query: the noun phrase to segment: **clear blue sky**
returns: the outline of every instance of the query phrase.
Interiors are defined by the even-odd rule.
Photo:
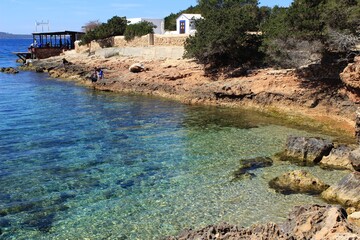
[[[167,16],[171,13],[176,13],[189,7],[197,5],[197,0],[53,0],[43,1],[21,0],[1,0],[2,10],[0,16],[0,32],[5,32],[19,34],[29,34],[36,31],[35,22],[49,21],[50,31],[58,31],[67,30],[80,31],[82,26],[88,22],[94,20],[98,20],[101,22],[105,22],[113,16],[125,16],[128,18],[142,17],[147,18],[163,18]],[[285,6],[289,6],[293,0],[260,0],[260,5],[273,7],[274,5]],[[38,31],[43,30],[40,24],[37,28]],[[47,25],[43,25],[45,31],[47,31]]]

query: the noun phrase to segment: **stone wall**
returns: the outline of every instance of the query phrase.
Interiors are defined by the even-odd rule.
[[[75,46],[76,52],[83,52],[88,51],[93,52],[103,48],[112,47],[120,48],[129,47],[139,47],[160,46],[183,47],[184,43],[189,35],[182,34],[180,35],[168,35],[154,34],[152,35],[146,35],[141,37],[137,37],[131,41],[127,42],[123,36],[116,36],[103,41],[93,41],[86,46],[79,46],[79,42],[75,42]],[[150,38],[153,36],[153,39]]]
[[[154,46],[183,46],[185,41],[188,36],[189,35],[165,35],[155,34],[153,35],[154,39],[153,40]],[[134,40],[127,42],[123,36],[118,36],[114,37],[114,47],[143,47],[151,45],[151,35],[147,35],[140,37],[136,37]]]

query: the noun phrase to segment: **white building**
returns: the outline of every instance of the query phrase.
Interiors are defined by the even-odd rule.
[[[195,32],[196,31],[195,20],[201,19],[202,18],[201,14],[182,14],[177,18],[176,22],[177,34],[190,34]]]
[[[129,21],[128,25],[129,24],[133,24],[145,21],[152,23],[157,27],[155,28],[154,29],[154,33],[157,34],[164,34],[165,30],[164,29],[165,22],[164,24],[164,19],[159,19],[141,18],[127,18],[127,21]]]

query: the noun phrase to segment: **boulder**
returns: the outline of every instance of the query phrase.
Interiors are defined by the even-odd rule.
[[[329,187],[326,191],[322,192],[321,196],[326,200],[332,202],[336,202],[346,207],[354,207],[358,212],[360,209],[360,172],[352,172],[341,179],[338,183],[334,185]]]
[[[282,226],[285,232],[289,232],[293,239],[311,239],[315,240],[330,239],[350,239],[359,236],[359,229],[352,225],[347,220],[346,210],[338,206],[333,206],[329,205],[325,206],[313,205],[307,205],[305,206],[301,206],[295,207],[288,217],[288,220]]]
[[[347,169],[353,171],[354,169],[352,165],[352,162],[350,158],[350,153],[351,153],[353,149],[349,147],[344,145],[339,145],[341,146],[335,147],[333,148],[328,156],[324,156],[320,162],[321,167],[335,169]],[[360,150],[359,153],[360,155]]]
[[[267,166],[272,166],[273,162],[271,158],[267,157],[259,157],[250,159],[243,160],[242,159],[241,164],[240,168],[233,173],[234,177],[233,181],[234,180],[243,179],[244,177],[251,178],[256,175],[252,174],[254,173],[249,173],[249,171],[254,170],[258,168],[269,167]]]
[[[134,63],[136,64],[132,64],[129,68],[129,71],[135,73],[141,72],[145,70],[145,68],[143,64],[141,63]]]
[[[280,160],[287,160],[296,162],[304,164],[315,164],[320,162],[323,157],[329,155],[330,151],[334,146],[331,141],[319,138],[305,137],[289,136],[286,143],[286,148],[284,152],[279,154]]]
[[[340,77],[342,81],[348,88],[357,89],[359,90],[360,88],[360,56],[358,56],[354,58],[354,62],[349,64],[348,65],[343,71],[344,72],[340,73]]]
[[[44,68],[42,67],[36,67],[35,72],[39,73],[43,73],[44,72]]]
[[[269,186],[277,191],[286,194],[297,193],[320,194],[330,186],[320,180],[309,173],[303,170],[296,170],[284,174],[271,180],[269,183]]]
[[[360,148],[358,148],[354,150],[350,153],[349,158],[349,159],[354,170],[359,171],[360,171]]]
[[[353,224],[359,227],[360,227],[360,212],[358,211],[359,212],[355,212],[349,215],[348,217],[348,221]]]

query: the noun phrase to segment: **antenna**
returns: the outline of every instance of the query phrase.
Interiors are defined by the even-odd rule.
[[[48,19],[46,22],[42,20],[41,22],[35,21],[35,28],[37,33],[38,31],[37,27],[41,25],[42,31],[43,33],[44,31],[44,25],[48,26],[47,27],[47,31],[49,31],[50,27],[49,29],[50,26],[49,21]]]

